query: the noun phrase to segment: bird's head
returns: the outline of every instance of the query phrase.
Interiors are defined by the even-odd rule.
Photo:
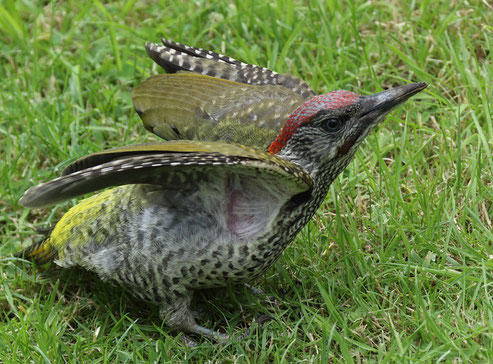
[[[344,90],[338,90],[314,97],[297,108],[288,118],[281,132],[268,148],[269,152],[301,164],[305,168],[310,172],[314,172],[320,169],[330,169],[331,174],[336,174],[346,167],[360,144],[368,134],[390,111],[427,87],[426,83],[422,82],[397,87],[369,96],[363,96]]]

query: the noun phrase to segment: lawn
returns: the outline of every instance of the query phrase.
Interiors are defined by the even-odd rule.
[[[197,362],[493,362],[493,120],[493,7],[489,1],[270,1],[158,1],[130,0],[107,5],[97,1],[5,1],[0,2],[0,266],[0,362],[139,362],[186,360]],[[131,89],[153,74],[164,72],[145,55],[144,43],[163,37],[213,50],[241,60],[302,77],[319,93],[342,88],[365,95],[410,82],[427,81],[429,88],[392,113],[381,126],[368,137],[347,169],[338,177],[318,213],[270,270],[253,284],[278,300],[273,304],[239,286],[198,296],[199,323],[233,335],[240,334],[261,315],[268,314],[276,318],[260,327],[254,324],[251,336],[220,347],[200,338],[198,347],[190,348],[159,319],[157,308],[135,300],[124,290],[107,285],[84,271],[39,268],[11,257],[13,253],[41,238],[36,229],[52,226],[75,201],[50,208],[28,210],[16,202],[29,187],[57,176],[66,165],[83,155],[115,146],[157,140],[141,124],[131,102]]]

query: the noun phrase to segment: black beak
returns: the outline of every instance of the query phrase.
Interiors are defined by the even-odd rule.
[[[361,116],[373,120],[378,119],[386,114],[399,105],[403,103],[411,97],[425,89],[429,85],[425,82],[419,82],[405,85],[386,90],[377,94],[368,96],[362,96],[361,101],[362,109]]]

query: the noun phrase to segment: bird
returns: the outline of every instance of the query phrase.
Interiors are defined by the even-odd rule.
[[[174,43],[180,57],[163,61],[163,49],[151,44],[146,47],[152,58],[171,73],[167,75],[153,76],[135,89],[133,97],[134,106],[148,129],[168,140],[104,150],[81,158],[65,168],[59,177],[28,189],[19,201],[22,206],[32,208],[47,207],[91,192],[102,191],[79,202],[65,213],[48,236],[15,255],[43,264],[53,261],[61,267],[80,267],[96,273],[101,279],[124,286],[140,300],[158,305],[160,315],[171,329],[223,342],[231,339],[227,334],[199,325],[191,309],[192,296],[196,290],[250,282],[271,267],[323,203],[332,182],[348,165],[361,143],[389,112],[426,88],[426,82],[406,84],[371,95],[361,95],[345,90],[335,90],[318,96],[298,77],[281,75],[265,68],[249,65],[216,53]],[[252,93],[260,106],[256,118],[244,111],[252,102],[246,94],[236,106],[234,94],[239,90]],[[222,122],[233,126],[226,135],[214,132],[213,127]],[[241,143],[242,127],[256,135]],[[191,101],[175,99],[177,95],[188,96]],[[280,94],[293,101],[283,104]],[[272,98],[264,103],[261,95]]]

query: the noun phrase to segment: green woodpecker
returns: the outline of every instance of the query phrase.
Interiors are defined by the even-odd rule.
[[[170,141],[160,143],[129,146],[101,152],[84,157],[67,167],[60,177],[29,189],[19,201],[24,206],[34,208],[51,205],[89,192],[111,188],[79,202],[62,217],[48,237],[18,254],[41,263],[52,261],[63,267],[79,266],[96,273],[103,279],[124,285],[139,298],[159,305],[161,314],[171,328],[220,340],[228,339],[226,335],[198,325],[189,309],[194,290],[251,281],[269,268],[312,217],[323,201],[332,182],[347,165],[366,136],[390,111],[426,87],[425,83],[408,84],[368,96],[361,96],[349,91],[339,90],[318,96],[299,78],[243,63],[222,55],[164,40],[164,46],[148,44],[147,49],[152,58],[170,72],[191,71],[152,77],[135,89],[133,96],[135,106],[147,128]]]

